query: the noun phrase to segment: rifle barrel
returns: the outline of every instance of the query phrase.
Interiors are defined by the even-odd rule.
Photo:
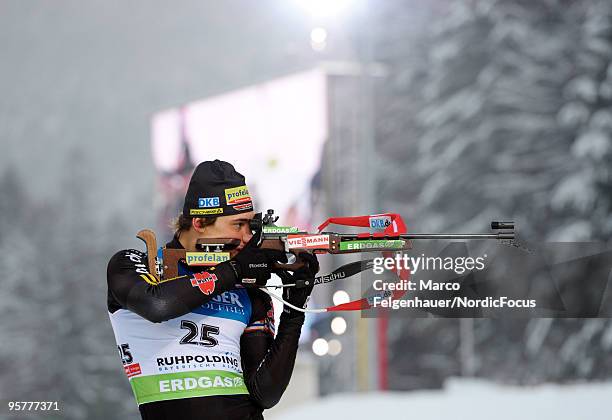
[[[473,239],[514,239],[514,232],[498,232],[500,233],[484,234],[449,234],[445,233],[431,234],[423,233],[405,234],[399,235],[403,239],[464,239],[468,240]]]
[[[440,233],[414,233],[395,235],[389,235],[385,237],[372,237],[372,239],[391,239],[395,238],[411,240],[412,239],[462,239],[466,240],[481,239],[497,239],[499,240],[506,239],[510,240],[515,238],[514,232],[508,232],[491,233],[487,234],[462,234]],[[356,234],[339,234],[342,239],[368,239],[359,236]]]

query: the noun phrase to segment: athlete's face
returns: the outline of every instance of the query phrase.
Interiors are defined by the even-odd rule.
[[[254,218],[255,214],[253,211],[229,216],[223,216],[217,217],[215,223],[206,227],[200,237],[209,238],[239,239],[241,244],[234,250],[230,251],[230,256],[232,257],[240,251],[253,236],[249,222]]]

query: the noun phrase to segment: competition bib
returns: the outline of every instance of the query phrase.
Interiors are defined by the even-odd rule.
[[[249,394],[243,380],[240,356],[240,338],[251,316],[251,302],[246,289],[236,288],[216,296],[212,300],[183,316],[159,323],[153,323],[128,310],[120,309],[109,315],[122,361],[138,404],[173,399],[219,395]]]

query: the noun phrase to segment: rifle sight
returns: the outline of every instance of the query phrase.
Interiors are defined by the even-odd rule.
[[[514,228],[514,222],[510,221],[506,222],[496,221],[492,221],[491,224],[491,229],[496,230],[500,230],[504,229],[513,230]]]

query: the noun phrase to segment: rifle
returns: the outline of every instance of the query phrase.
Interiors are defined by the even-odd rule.
[[[514,222],[491,221],[491,233],[462,234],[444,233],[407,233],[406,225],[399,214],[387,213],[365,216],[342,217],[330,218],[320,225],[317,233],[309,233],[292,226],[276,226],[278,216],[274,216],[274,210],[270,209],[263,218],[260,212],[249,223],[254,235],[252,242],[257,247],[281,250],[294,255],[287,264],[276,263],[275,268],[285,271],[294,271],[302,267],[303,263],[298,256],[301,252],[313,252],[317,254],[346,254],[364,252],[381,252],[386,256],[412,248],[412,240],[433,239],[465,240],[484,239],[493,239],[505,244],[515,245]],[[240,245],[239,239],[205,238],[198,239],[196,245],[197,252],[190,252],[183,249],[174,249],[162,248],[160,258],[156,258],[157,250],[155,234],[150,230],[142,230],[136,235],[146,243],[149,271],[160,283],[188,276],[178,276],[178,264],[183,263],[190,267],[211,266],[230,259],[230,251]],[[353,262],[340,267],[329,274],[315,278],[315,285],[354,275],[372,267],[372,260]],[[371,297],[320,310],[306,310],[310,312],[317,312],[333,310],[344,310],[367,309],[371,304]],[[379,230],[375,233],[335,233],[322,230],[331,224],[367,228]],[[304,287],[308,282],[301,281],[293,284],[272,287]],[[404,281],[409,274],[400,270],[397,275]],[[392,294],[394,299],[405,293]]]

